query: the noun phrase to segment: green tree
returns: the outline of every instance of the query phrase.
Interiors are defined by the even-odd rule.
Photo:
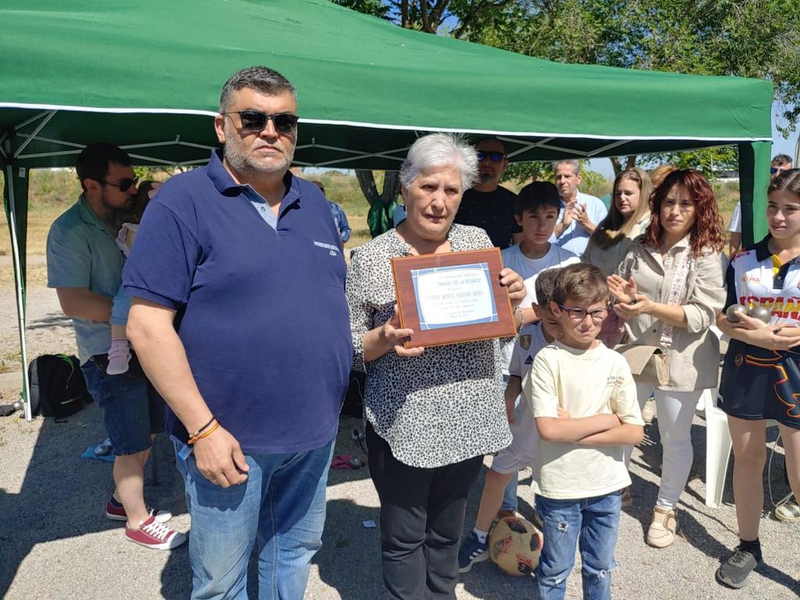
[[[358,9],[357,4],[380,5],[382,17],[404,27],[451,36],[532,56],[556,61],[705,75],[741,76],[771,80],[774,85],[774,97],[785,120],[784,136],[795,129],[800,119],[800,3],[796,0],[382,0],[334,0],[340,4]],[[716,154],[703,151],[669,158],[695,165],[718,163]],[[647,164],[653,160],[647,157],[618,157],[611,160],[616,173],[638,163]]]

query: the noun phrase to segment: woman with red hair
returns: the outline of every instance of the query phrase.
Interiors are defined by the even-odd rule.
[[[719,340],[709,329],[722,309],[725,301],[722,223],[711,186],[699,172],[692,170],[676,170],[668,175],[652,196],[652,219],[644,234],[632,243],[616,274],[608,278],[610,290],[616,300],[615,312],[624,319],[627,343],[660,347],[666,355],[669,366],[669,380],[666,384],[636,383],[640,405],[654,392],[663,452],[661,482],[652,521],[647,533],[647,543],[653,547],[665,548],[674,541],[677,524],[675,508],[687,481],[693,458],[690,430],[695,408],[705,389],[718,387]]]

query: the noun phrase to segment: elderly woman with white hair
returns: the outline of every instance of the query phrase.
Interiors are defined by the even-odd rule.
[[[480,228],[452,224],[464,190],[471,186],[478,170],[475,150],[455,135],[432,134],[415,141],[400,172],[401,192],[407,211],[407,220],[361,247],[353,257],[347,276],[347,291],[355,353],[355,367],[367,370],[364,399],[370,472],[381,501],[381,539],[384,581],[391,598],[417,600],[424,598],[454,598],[458,574],[457,557],[468,491],[478,475],[483,456],[509,446],[511,439],[503,401],[503,388],[498,339],[424,348],[405,348],[403,342],[415,332],[401,328],[395,305],[396,297],[390,259],[396,257],[492,248],[489,236]],[[500,272],[500,284],[506,286],[515,308],[526,294],[521,277],[508,268]]]

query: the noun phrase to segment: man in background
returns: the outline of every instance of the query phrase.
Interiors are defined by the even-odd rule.
[[[582,257],[588,243],[589,238],[599,223],[604,219],[608,212],[602,201],[594,196],[580,192],[578,188],[582,180],[582,176],[579,161],[571,159],[554,162],[555,180],[562,202],[562,206],[553,236],[551,240],[559,246],[577,255]]]
[[[480,227],[486,231],[494,245],[502,250],[521,239],[521,228],[517,225],[514,214],[514,209],[517,195],[498,184],[508,165],[508,159],[504,144],[493,136],[479,140],[475,145],[479,161],[479,179],[470,190],[465,191],[454,222],[459,224]]]
[[[112,300],[120,286],[124,258],[116,242],[119,214],[133,209],[137,181],[129,155],[122,149],[107,143],[96,143],[86,147],[78,156],[76,168],[83,192],[76,203],[52,223],[47,242],[48,287],[55,288],[63,311],[73,321],[81,366],[89,391],[103,410],[105,427],[112,443],[114,455],[113,477],[116,487],[106,506],[107,519],[126,522],[125,539],[152,549],[172,549],[186,541],[186,537],[163,524],[171,518],[171,514],[154,510],[146,506],[144,499],[144,468],[150,453],[152,435],[164,429],[164,402],[145,377],[134,358],[127,373],[116,375],[107,374],[108,354],[111,343],[111,320]]]

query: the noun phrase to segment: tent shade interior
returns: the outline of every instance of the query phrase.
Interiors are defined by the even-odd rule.
[[[24,259],[28,168],[72,166],[83,145],[101,139],[127,148],[138,164],[204,164],[217,141],[212,126],[222,83],[237,69],[262,63],[283,73],[297,88],[301,120],[295,164],[348,168],[398,169],[409,144],[421,133],[437,130],[496,135],[507,141],[512,162],[636,154],[734,144],[740,147],[745,242],[766,229],[763,217],[754,219],[753,202],[765,188],[769,158],[772,84],[766,81],[725,77],[704,77],[549,62],[467,42],[406,30],[321,0],[159,0],[137,0],[99,4],[94,0],[6,0],[0,9],[0,163],[5,179],[4,202],[12,233],[20,310],[20,327],[24,327]]]

